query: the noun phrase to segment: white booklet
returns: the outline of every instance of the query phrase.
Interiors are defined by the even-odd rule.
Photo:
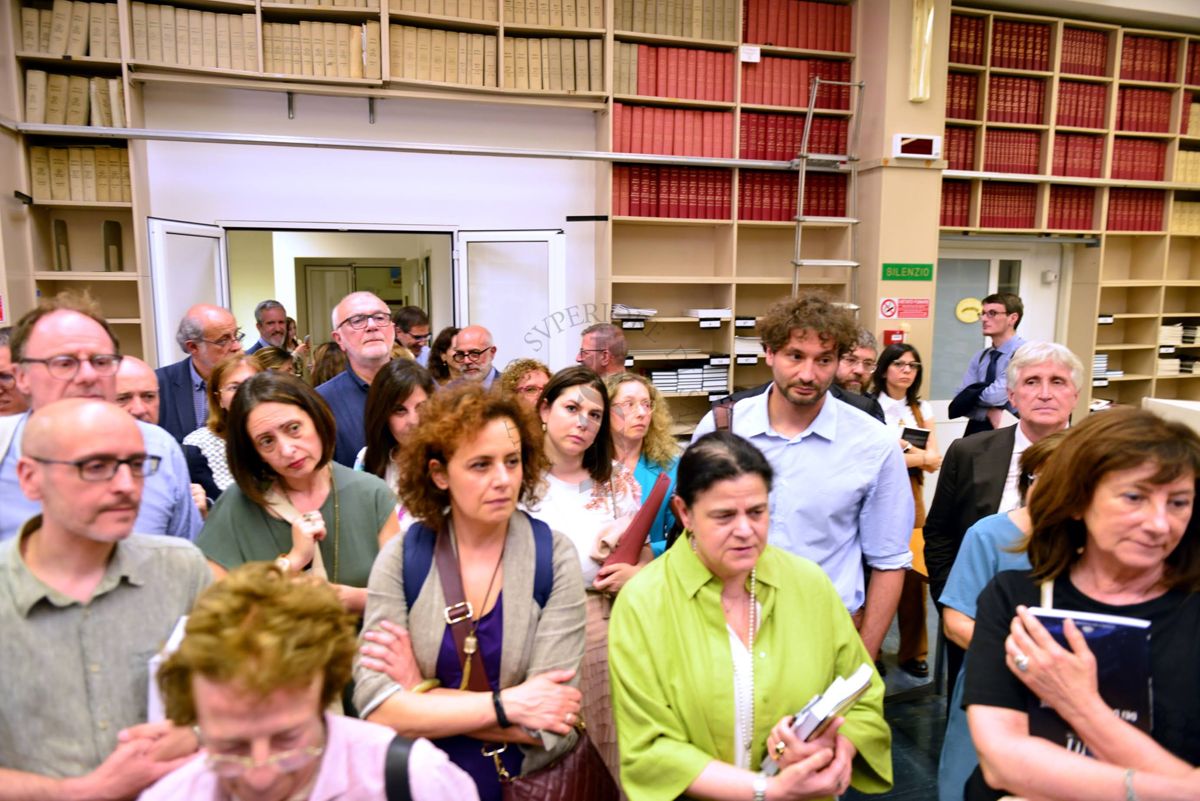
[[[793,732],[800,740],[808,741],[820,736],[836,718],[844,714],[863,695],[870,685],[874,667],[868,663],[864,663],[848,677],[837,677],[824,692],[813,697],[808,704],[796,714],[792,727]],[[762,769],[767,776],[775,775],[779,769],[774,757],[769,755],[764,761]]]

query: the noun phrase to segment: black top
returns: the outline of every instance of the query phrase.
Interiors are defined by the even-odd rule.
[[[1126,606],[1111,606],[1084,596],[1064,575],[1055,581],[1053,604],[1055,608],[1140,618],[1151,622],[1152,738],[1176,756],[1193,765],[1200,763],[1200,693],[1196,690],[1200,668],[1200,594],[1174,590],[1153,600]],[[1040,594],[1028,571],[1007,571],[999,573],[980,594],[963,699],[964,708],[974,704],[1026,711],[1032,695],[1006,665],[1004,646],[1017,605],[1040,606]],[[965,801],[997,800],[1006,794],[987,786],[978,767],[967,784]]]

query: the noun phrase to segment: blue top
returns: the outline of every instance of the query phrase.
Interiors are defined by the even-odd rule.
[[[771,428],[768,411],[769,396],[777,390],[773,383],[768,391],[736,402],[731,431],[755,444],[767,458],[775,472],[770,501],[769,544],[818,563],[833,582],[848,611],[855,612],[865,604],[864,563],[872,569],[889,570],[911,566],[910,542],[914,519],[914,500],[902,453],[896,445],[896,433],[866,413],[826,395],[816,417],[806,430],[789,439]],[[692,441],[715,429],[711,410],[699,423]]]
[[[316,388],[316,392],[324,398],[332,411],[336,424],[336,442],[334,461],[347,467],[353,468],[358,452],[366,445],[365,430],[365,406],[370,384],[359,377],[348,364],[344,371]]]
[[[158,426],[136,420],[144,441],[147,454],[159,456],[162,460],[159,469],[154,475],[146,477],[138,515],[132,531],[142,534],[161,534],[194,540],[201,528],[202,521],[191,495],[188,469],[181,447],[170,433]],[[17,424],[10,447],[0,464],[0,541],[14,537],[27,520],[41,512],[41,504],[26,497],[19,487],[16,472],[16,464],[21,455],[21,437],[30,412],[24,412]]]
[[[494,748],[497,744],[485,742],[465,735],[457,735],[431,741],[444,751],[450,760],[469,774],[478,788],[480,801],[502,801],[502,790],[493,759],[482,755],[481,747]],[[499,681],[503,636],[503,590],[493,608],[479,620],[476,635],[489,686],[494,690],[501,689]],[[462,657],[458,651],[452,630],[446,626],[437,661],[436,676],[444,687],[457,689],[462,681]],[[511,746],[506,748],[501,757],[506,769],[513,777],[520,774],[523,756],[519,747]]]
[[[993,382],[981,393],[979,403],[968,416],[972,420],[982,421],[986,419],[988,409],[992,407],[1003,407],[1015,413],[1015,409],[1009,405],[1006,378],[1007,366],[1013,354],[1025,341],[1021,336],[1015,335],[998,348],[1000,355],[996,363],[996,371]],[[988,369],[992,347],[987,347],[973,356],[964,375],[959,391],[972,384],[984,381]]]
[[[205,379],[197,372],[193,361],[189,357],[187,361],[191,380],[192,402],[196,420],[196,428],[201,428],[206,424],[208,412],[208,403]]]
[[[679,457],[675,457],[666,469],[649,459],[644,452],[640,456],[634,471],[634,477],[640,486],[643,503],[647,500],[652,489],[660,474],[666,473],[670,476],[667,492],[649,531],[649,541],[655,558],[665,552],[667,535],[675,524],[675,516],[670,510],[670,502],[675,490]]]

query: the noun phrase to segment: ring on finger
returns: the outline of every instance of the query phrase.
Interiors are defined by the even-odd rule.
[[[1028,671],[1030,661],[1028,656],[1018,650],[1014,657],[1014,662],[1018,670],[1023,673]]]
[[[781,757],[785,753],[787,746],[785,742],[780,740],[775,743],[774,750],[776,757]]]

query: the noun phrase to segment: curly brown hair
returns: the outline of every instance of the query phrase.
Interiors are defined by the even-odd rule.
[[[325,582],[289,576],[271,562],[250,562],[234,570],[202,593],[189,615],[183,639],[178,649],[164,662],[157,675],[167,715],[176,725],[192,725],[197,721],[193,682],[195,676],[264,697],[278,690],[304,688],[317,676],[323,676],[320,709],[339,699],[350,678],[356,646],[356,616],[346,611],[333,589]]]
[[[531,372],[541,372],[549,379],[552,374],[547,365],[537,359],[529,358],[518,358],[509,362],[500,376],[500,382],[504,391],[515,394],[520,381],[525,375]]]
[[[765,349],[775,352],[782,350],[790,341],[793,331],[807,331],[816,334],[823,345],[834,345],[839,357],[851,351],[857,343],[858,329],[851,313],[844,308],[836,305],[822,294],[809,294],[781,300],[771,306],[757,326]]]
[[[451,500],[449,491],[438,488],[429,475],[429,464],[433,459],[445,465],[461,445],[477,437],[484,427],[493,420],[506,419],[512,422],[520,433],[521,443],[522,479],[517,501],[528,506],[536,503],[541,493],[543,475],[550,467],[542,451],[542,433],[532,414],[524,410],[513,395],[486,390],[477,382],[465,382],[435,393],[422,407],[419,423],[402,444],[397,462],[400,474],[399,494],[408,511],[431,528],[441,529],[447,521],[446,508]]]
[[[623,384],[631,382],[638,383],[645,387],[654,406],[642,445],[642,453],[652,462],[665,469],[669,468],[681,455],[681,448],[670,433],[673,421],[668,404],[659,391],[647,377],[628,372],[621,372],[604,378],[611,404]]]

